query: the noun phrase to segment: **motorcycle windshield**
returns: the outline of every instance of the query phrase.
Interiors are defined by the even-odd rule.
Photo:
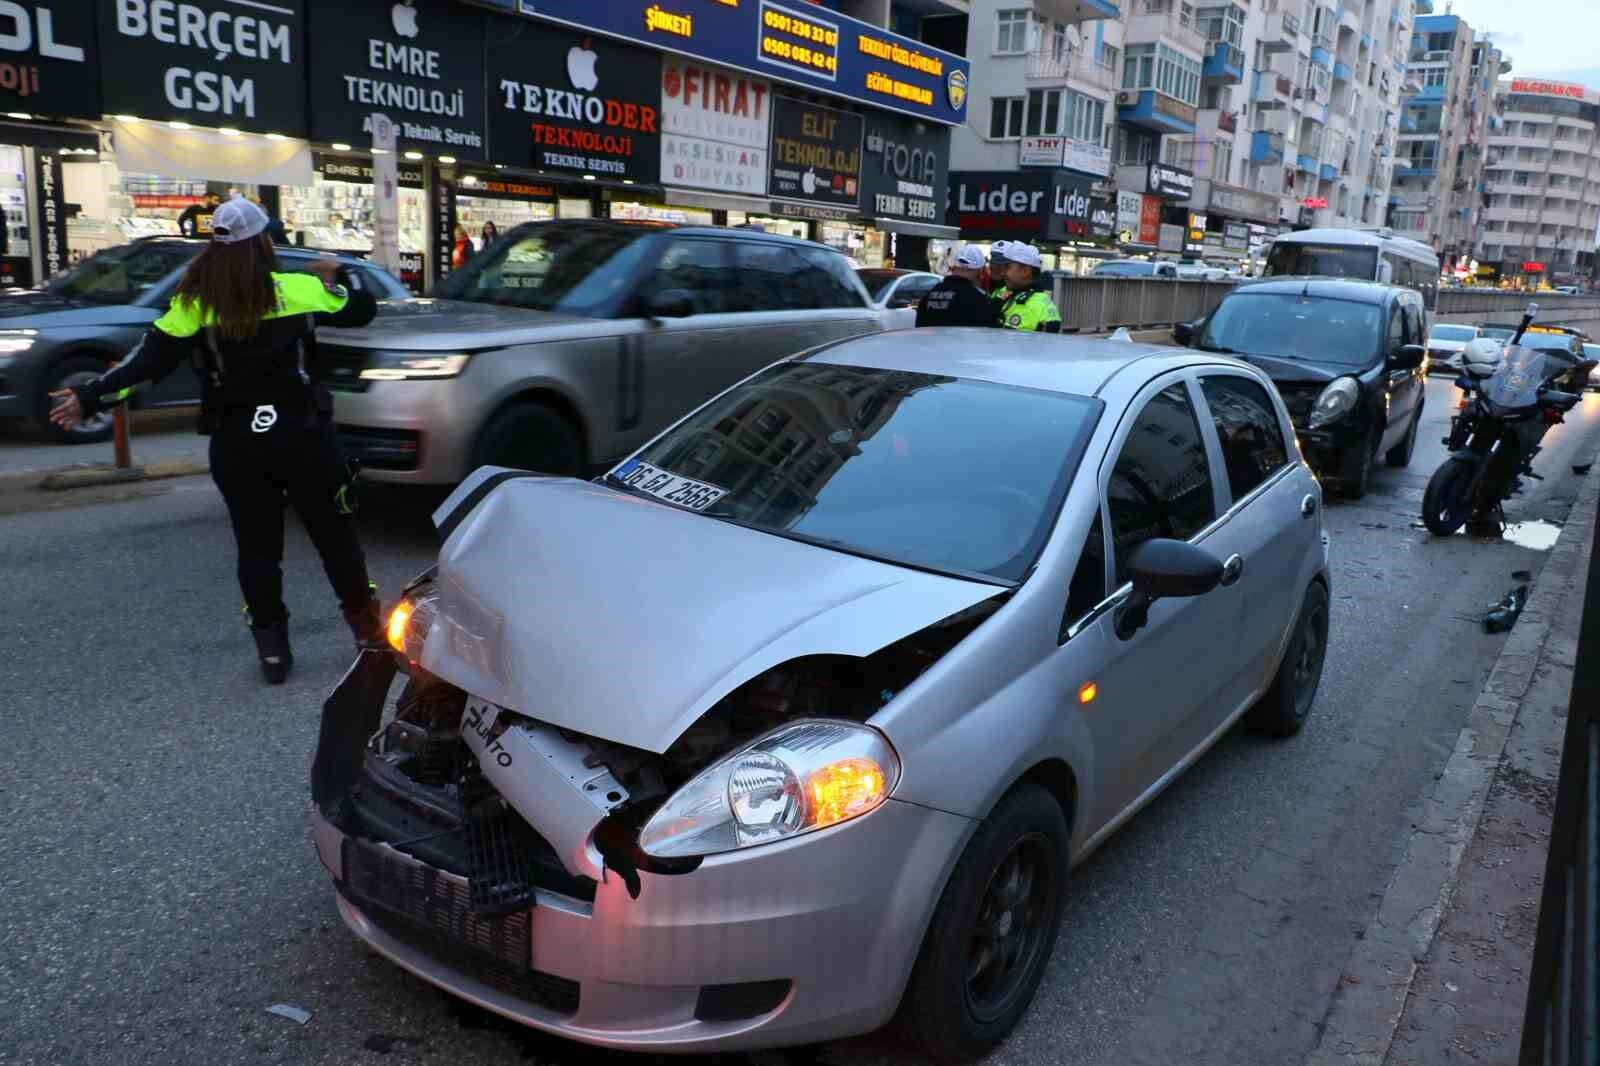
[[[1483,396],[1498,408],[1515,409],[1532,406],[1537,403],[1539,389],[1544,384],[1546,369],[1545,353],[1537,349],[1516,345],[1507,347],[1498,369],[1482,386]]]

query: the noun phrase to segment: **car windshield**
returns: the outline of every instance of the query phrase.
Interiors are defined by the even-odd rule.
[[[1372,280],[1376,275],[1377,249],[1372,247],[1311,244],[1292,242],[1278,242],[1273,245],[1268,255],[1264,276],[1335,276]]]
[[[1466,342],[1472,340],[1478,335],[1478,331],[1471,327],[1448,325],[1438,325],[1433,328],[1429,336],[1431,340],[1454,341]]]
[[[1510,339],[1515,333],[1515,329],[1509,327],[1489,326],[1479,327],[1480,336],[1492,339]]]
[[[876,302],[883,299],[889,286],[902,274],[898,271],[865,269],[856,271],[858,276],[868,291],[872,300]]]
[[[440,282],[434,294],[441,298],[507,305],[533,310],[554,311],[589,317],[606,317],[627,292],[630,280],[650,243],[641,239],[652,232],[649,228],[606,224],[569,224],[545,222],[528,224],[511,233]]]
[[[1575,343],[1575,338],[1569,334],[1559,333],[1537,332],[1531,330],[1524,333],[1521,343],[1524,347],[1540,350],[1557,350],[1572,353]]]
[[[798,362],[770,368],[707,405],[610,475],[612,484],[626,483],[641,461],[663,474],[690,478],[724,491],[702,513],[768,532],[901,565],[968,577],[1020,581],[1030,569],[1049,532],[1103,404],[1091,398],[924,373]]]
[[[1267,356],[1355,367],[1370,364],[1378,351],[1382,307],[1376,304],[1289,293],[1258,293],[1246,291],[1227,295],[1207,322],[1199,343],[1201,349],[1251,356]]]
[[[44,287],[45,291],[65,299],[107,304],[131,304],[196,255],[202,245],[172,241],[135,243],[105,249],[49,280]]]
[[[1094,276],[1119,276],[1123,277],[1148,276],[1154,272],[1153,264],[1140,262],[1120,263],[1102,263],[1094,269]]]

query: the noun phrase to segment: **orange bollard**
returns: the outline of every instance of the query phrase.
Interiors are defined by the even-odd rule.
[[[115,465],[116,469],[127,469],[131,467],[131,459],[129,441],[128,416],[126,404],[118,404],[113,410],[113,422]]]

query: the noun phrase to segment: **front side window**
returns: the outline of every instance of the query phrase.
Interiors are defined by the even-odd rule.
[[[486,252],[473,257],[464,268],[453,272],[438,285],[436,295],[442,298],[561,312],[592,317],[607,317],[628,294],[628,286],[654,242],[643,239],[650,229],[611,224],[534,222],[518,228]]]
[[[1119,454],[1106,490],[1118,586],[1128,580],[1128,558],[1139,545],[1154,538],[1191,539],[1216,517],[1209,465],[1197,418],[1185,386],[1178,382],[1154,396],[1139,414]]]
[[[1214,374],[1201,377],[1201,385],[1221,446],[1232,499],[1238,502],[1288,463],[1288,455],[1278,416],[1269,396],[1260,384],[1239,376]]]
[[[200,246],[175,242],[150,242],[117,246],[101,251],[51,279],[44,286],[47,291],[62,298],[100,304],[129,304],[151,289],[174,271],[188,263],[198,252]]]

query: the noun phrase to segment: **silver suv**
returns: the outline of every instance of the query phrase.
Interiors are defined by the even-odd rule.
[[[336,418],[346,447],[373,480],[452,485],[485,463],[560,474],[582,474],[622,457],[720,390],[782,357],[825,342],[887,328],[844,256],[825,246],[750,230],[666,226],[593,220],[529,223],[509,232],[440,284],[434,297],[384,305],[387,312],[362,331],[322,330],[318,340],[324,380],[336,393]]]

